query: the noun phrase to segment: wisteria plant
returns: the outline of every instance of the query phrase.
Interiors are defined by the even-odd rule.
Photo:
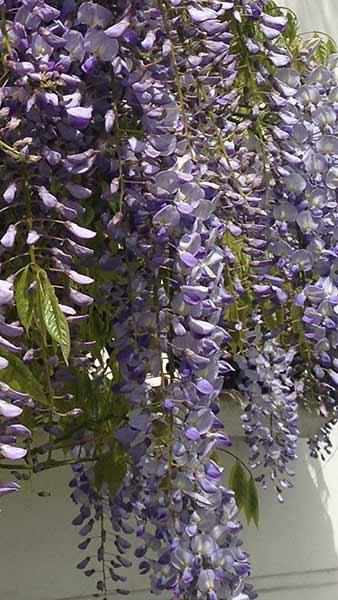
[[[79,527],[84,559],[76,566],[94,580],[100,598],[112,592],[128,594],[128,585],[119,568],[135,564],[148,579],[151,593],[169,592],[175,600],[250,600],[258,597],[247,580],[250,573],[248,554],[242,550],[238,512],[242,507],[248,519],[258,522],[258,482],[273,485],[280,502],[293,474],[290,464],[296,458],[299,407],[323,416],[323,427],[308,444],[312,457],[330,450],[329,434],[338,408],[338,60],[333,41],[319,35],[299,36],[295,14],[265,0],[101,0],[97,3],[77,0],[0,0],[1,27],[0,114],[0,265],[0,469],[10,475],[0,482],[0,496],[20,490],[19,481],[45,470],[71,465],[71,497],[80,509],[72,524]],[[232,473],[223,473],[222,453],[232,454],[221,407],[234,396],[243,408],[242,426],[249,447],[247,465],[235,458]]]

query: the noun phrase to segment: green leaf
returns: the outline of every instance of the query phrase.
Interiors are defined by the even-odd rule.
[[[39,287],[41,302],[41,307],[42,317],[47,330],[52,339],[60,346],[65,362],[68,366],[68,360],[70,352],[70,335],[68,323],[65,316],[61,310],[59,304],[54,288],[48,279],[47,274],[41,270],[38,273]]]
[[[247,490],[247,494],[246,501],[244,507],[248,523],[253,519],[257,528],[259,525],[259,500],[256,485],[254,480],[252,476],[251,476],[248,483]]]
[[[117,494],[124,480],[127,469],[127,464],[126,457],[120,453],[113,450],[102,455],[94,466],[95,484],[99,492],[101,490],[103,483],[107,484],[112,498]]]
[[[0,355],[8,361],[8,366],[4,369],[0,369],[0,380],[8,385],[13,389],[19,392],[29,394],[33,401],[38,402],[42,404],[49,405],[50,403],[41,385],[33,375],[31,369],[27,368],[26,366],[20,358],[12,354],[1,349],[0,351]]]
[[[245,505],[247,498],[248,483],[246,474],[244,469],[238,460],[235,464],[231,470],[229,480],[229,484],[230,488],[234,491],[237,505],[239,510]]]
[[[15,297],[17,310],[19,318],[22,324],[28,333],[28,331],[32,322],[34,308],[33,299],[33,294],[29,291],[29,287],[32,282],[32,276],[30,268],[30,264],[28,264],[18,277],[16,281],[15,290]]]

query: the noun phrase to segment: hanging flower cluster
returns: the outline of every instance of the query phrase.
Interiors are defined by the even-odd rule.
[[[96,592],[127,594],[120,568],[132,566],[130,533],[138,538],[134,559],[141,573],[149,576],[151,593],[170,592],[176,600],[251,600],[257,596],[246,580],[250,572],[248,557],[241,547],[238,513],[248,494],[247,517],[258,521],[256,482],[272,479],[279,499],[290,484],[290,462],[296,458],[300,404],[332,420],[336,415],[338,282],[337,225],[338,150],[337,131],[337,58],[321,40],[301,45],[292,19],[267,0],[118,0],[114,3],[67,0],[5,0],[0,4],[1,26],[0,150],[1,154],[0,313],[0,453],[7,460],[26,460],[17,467],[36,472],[68,463],[73,469],[71,498],[81,509],[73,524],[79,528],[84,557],[76,567],[96,579]],[[244,405],[243,428],[249,447],[248,481],[237,463],[228,487],[219,458],[231,445],[220,411],[226,391],[239,396]],[[330,444],[327,423],[310,446],[312,455]],[[16,438],[28,438],[37,430],[46,434],[43,443],[29,443],[29,451],[16,447]],[[1,482],[0,495],[19,489],[18,484]],[[54,458],[59,449],[70,451],[66,460]],[[93,559],[94,538],[100,542]]]

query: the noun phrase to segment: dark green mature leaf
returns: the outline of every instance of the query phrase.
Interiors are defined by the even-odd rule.
[[[111,451],[102,455],[99,459],[94,468],[95,480],[95,484],[99,492],[104,482],[108,485],[108,486],[111,497],[115,496],[119,490],[123,482],[127,469],[127,464],[126,457],[119,452]]]
[[[29,287],[32,282],[32,277],[30,265],[28,264],[18,277],[16,281],[15,290],[15,297],[17,310],[19,318],[22,324],[28,333],[28,331],[32,322],[34,306],[33,303],[33,295],[29,291]]]
[[[29,394],[33,401],[38,402],[42,404],[49,405],[50,403],[41,385],[34,376],[29,368],[27,368],[20,358],[10,353],[0,349],[0,355],[8,361],[8,366],[4,369],[0,369],[0,381],[5,383],[18,392]]]
[[[46,273],[41,270],[38,274],[39,288],[41,300],[41,308],[43,320],[47,330],[52,339],[60,346],[66,364],[68,364],[68,360],[70,352],[70,335],[68,323],[65,316],[61,310],[53,285],[49,281]]]
[[[259,522],[259,500],[256,485],[254,480],[252,476],[251,476],[248,483],[247,490],[247,496],[244,508],[248,522],[249,524],[252,518],[258,528]]]
[[[241,464],[237,461],[231,470],[229,480],[229,484],[230,488],[234,491],[238,508],[241,509],[245,504],[247,499],[247,495],[248,483],[246,474],[244,469]]]

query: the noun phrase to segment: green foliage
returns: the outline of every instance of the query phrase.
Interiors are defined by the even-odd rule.
[[[8,361],[8,366],[4,369],[0,369],[0,380],[19,392],[29,394],[33,401],[46,405],[50,404],[50,402],[46,395],[42,386],[34,376],[31,369],[26,366],[21,359],[12,353],[0,350],[0,355]]]
[[[317,62],[326,65],[331,54],[335,53],[337,51],[337,47],[333,39],[328,36],[324,36],[318,32],[315,35],[313,39],[317,41],[316,48],[314,53],[314,57]]]
[[[103,484],[106,483],[109,489],[110,494],[112,498],[117,494],[122,484],[127,471],[127,458],[120,445],[115,442],[113,449],[101,455],[94,467],[95,484],[98,492],[100,492]]]
[[[66,364],[68,364],[68,360],[70,352],[70,335],[68,323],[65,316],[61,310],[54,288],[50,282],[45,271],[41,269],[38,270],[37,277],[41,312],[42,316],[43,322],[51,338],[57,343],[60,348]]]
[[[244,506],[246,517],[249,524],[253,520],[257,528],[259,524],[259,500],[256,485],[254,480],[252,476],[249,479],[247,487],[247,493],[246,500]]]
[[[247,493],[247,478],[246,473],[240,462],[236,461],[230,472],[229,480],[229,484],[230,488],[234,491],[237,505],[240,511],[246,503]]]
[[[33,292],[29,288],[33,281],[33,277],[30,263],[21,272],[15,283],[15,296],[16,308],[18,312],[18,316],[22,324],[26,330],[28,332],[33,320],[34,310]]]
[[[243,509],[249,525],[252,519],[258,528],[259,523],[259,500],[255,481],[252,475],[248,476],[240,461],[236,461],[230,472],[229,481],[229,487],[234,491],[237,505],[240,511]]]
[[[15,290],[15,298],[18,315],[21,322],[27,332],[28,332],[32,322],[34,310],[33,301],[33,293],[28,289],[33,281],[30,263],[28,264],[19,275],[16,281]]]

